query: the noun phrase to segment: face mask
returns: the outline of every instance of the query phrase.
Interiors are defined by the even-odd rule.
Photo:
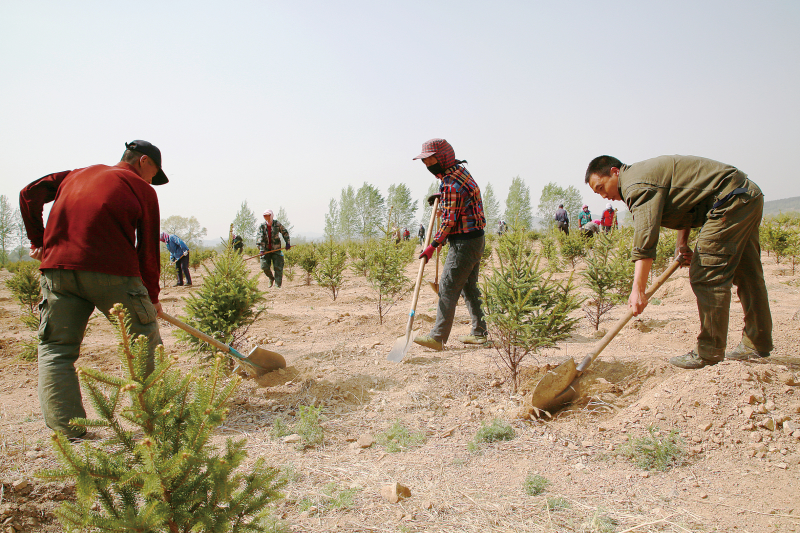
[[[435,175],[444,174],[444,170],[442,167],[441,163],[437,162],[433,164],[427,167],[427,168],[431,173]]]

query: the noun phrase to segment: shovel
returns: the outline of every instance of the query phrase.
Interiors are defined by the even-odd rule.
[[[539,416],[540,411],[549,412],[574,400],[577,392],[577,381],[604,349],[634,315],[631,309],[625,314],[601,340],[593,350],[581,362],[577,367],[573,359],[571,358],[546,374],[537,385],[531,395],[531,404],[536,415]],[[670,265],[664,273],[656,279],[652,286],[648,288],[645,294],[648,301],[663,284],[681,265],[677,258]]]
[[[284,250],[284,248],[279,248],[277,249],[276,249],[260,253],[257,255],[251,256],[244,259],[244,261],[263,256],[277,251]]]
[[[425,266],[427,259],[421,258],[420,264],[410,311],[405,335],[397,339],[392,349],[387,356],[388,360],[394,362],[400,362],[408,352],[418,331],[412,332],[412,328],[414,320],[416,307],[418,299]],[[429,225],[424,245],[426,249],[430,243],[433,233],[433,227],[439,203],[439,198],[437,197],[434,202]]]
[[[247,368],[248,372],[257,376],[261,376],[271,371],[286,367],[286,363],[284,357],[277,353],[262,348],[258,346],[254,347],[246,357],[230,346],[223,343],[190,326],[162,311],[158,316],[161,318],[233,357],[236,362]]]
[[[439,269],[439,253],[441,247],[437,247],[436,250],[435,278],[434,282],[428,282],[431,289],[438,295],[439,293],[439,277],[438,273]],[[437,230],[438,232],[440,219],[437,216]]]

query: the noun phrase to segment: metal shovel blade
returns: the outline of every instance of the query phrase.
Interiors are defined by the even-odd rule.
[[[560,396],[571,385],[578,375],[578,371],[574,361],[571,357],[554,369],[547,372],[539,382],[534,390],[531,394],[531,404],[536,410],[546,411],[557,405],[556,398]]]
[[[387,356],[387,359],[392,362],[400,362],[410,350],[413,344],[414,338],[418,335],[420,330],[416,330],[411,332],[408,336],[399,337],[396,341],[392,349]]]
[[[279,369],[286,368],[286,363],[285,359],[281,354],[267,350],[259,346],[256,346],[251,350],[246,359],[254,365],[257,369],[257,374],[260,375]]]
[[[428,282],[430,287],[433,291],[435,293],[438,295],[439,293],[439,286],[438,282]]]

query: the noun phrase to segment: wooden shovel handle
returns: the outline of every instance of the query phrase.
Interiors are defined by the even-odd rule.
[[[231,348],[227,345],[200,331],[162,311],[158,316],[163,319],[196,337],[219,349],[227,353],[231,353]]]
[[[409,314],[409,318],[406,331],[406,339],[410,335],[412,328],[422,280],[427,259],[421,257],[420,262],[419,269]],[[434,202],[428,229],[424,245],[425,249],[430,244],[433,234],[433,227],[439,203],[439,198],[437,197]]]
[[[588,368],[599,355],[602,351],[621,330],[633,316],[633,311],[629,309],[625,315],[618,320],[611,330],[610,329],[597,345],[581,362],[577,368],[579,374]],[[654,282],[645,292],[648,302],[653,295],[680,266],[679,260],[675,259],[670,265]]]

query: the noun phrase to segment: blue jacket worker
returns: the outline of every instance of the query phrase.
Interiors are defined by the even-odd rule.
[[[171,235],[163,231],[160,236],[160,240],[165,243],[170,254],[170,261],[175,264],[178,280],[175,286],[183,286],[184,282],[183,278],[186,277],[186,286],[192,286],[191,277],[189,271],[189,249],[185,242],[176,235]]]

